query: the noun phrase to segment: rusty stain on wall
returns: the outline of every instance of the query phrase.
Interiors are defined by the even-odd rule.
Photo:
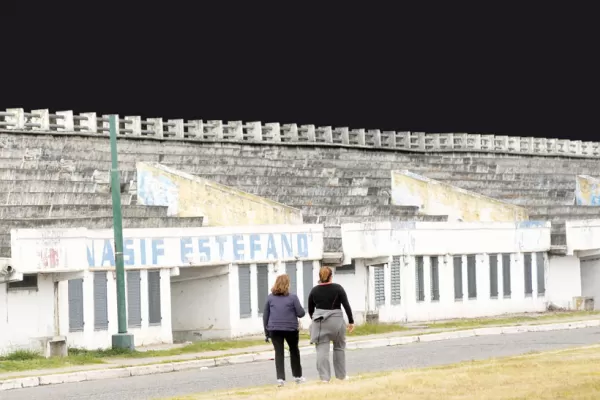
[[[494,222],[523,221],[528,219],[528,212],[525,208],[517,206],[491,198],[441,182],[403,170],[405,171],[392,171],[392,205],[418,206],[421,213],[432,215],[447,215],[449,221],[480,222]]]
[[[138,202],[143,205],[160,205],[169,207],[169,215],[181,217],[204,217],[204,225],[211,226],[258,225],[273,224],[302,224],[302,215],[300,210],[208,180],[170,168],[160,164],[137,163],[138,187]]]

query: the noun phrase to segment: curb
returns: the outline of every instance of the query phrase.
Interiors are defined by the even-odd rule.
[[[196,369],[201,369],[271,360],[273,356],[272,351],[265,351],[260,353],[246,354],[208,359],[155,364],[148,365],[94,370],[5,380],[0,382],[0,391],[69,383],[150,375]],[[480,328],[414,336],[394,337],[360,341],[347,342],[346,350],[354,350],[403,345],[420,342],[428,342],[483,336],[524,333],[587,328],[600,326],[600,319],[548,324]],[[310,346],[300,347],[301,355],[308,355],[316,353],[314,347]]]

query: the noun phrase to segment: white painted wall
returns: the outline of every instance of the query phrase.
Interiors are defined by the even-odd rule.
[[[430,257],[425,255],[423,264],[425,296],[424,301],[417,301],[416,274],[416,258],[412,256],[401,257],[401,303],[396,305],[391,305],[391,276],[390,261],[384,265],[385,287],[385,304],[377,306],[375,302],[374,277],[372,263],[365,264],[363,260],[356,260],[358,276],[368,276],[368,282],[363,286],[366,290],[359,287],[360,279],[352,279],[350,275],[338,275],[337,281],[352,289],[347,291],[352,305],[356,310],[377,312],[380,322],[404,322],[437,320],[453,318],[470,318],[511,313],[544,311],[546,307],[546,297],[537,293],[536,259],[534,254],[532,258],[532,280],[533,292],[532,296],[525,297],[524,281],[523,253],[511,254],[511,297],[506,299],[502,295],[502,260],[499,256],[498,269],[498,280],[499,296],[495,299],[490,297],[490,281],[489,258],[487,254],[476,254],[476,268],[477,298],[468,298],[467,259],[463,254],[462,270],[463,296],[461,300],[454,300],[454,277],[452,256],[439,256],[439,284],[440,297],[439,301],[432,301]],[[545,274],[548,274],[548,265],[545,261]]]
[[[463,222],[459,223],[439,222],[394,222],[341,224],[344,255],[344,263],[349,264],[351,259],[358,258],[364,259],[395,255],[477,254],[486,253],[507,253],[547,251],[550,249],[550,222],[523,221],[514,223],[502,222]]]
[[[573,308],[573,297],[582,296],[582,280],[579,257],[573,256],[551,256],[549,260],[549,267],[547,281],[547,296],[548,302],[557,306],[569,309]]]
[[[573,255],[575,251],[583,251],[600,249],[600,219],[581,220],[566,221],[565,225],[566,231],[567,255]]]
[[[594,306],[595,310],[600,310],[600,258],[593,258],[595,259],[581,260],[580,266],[581,270],[581,295],[587,297],[594,297]]]
[[[16,289],[7,290],[7,284],[0,284],[0,353],[8,353],[18,349],[29,349],[37,351],[42,351],[40,343],[36,338],[54,336],[54,287],[51,275],[38,275],[38,290]]]
[[[230,296],[229,275],[230,266],[220,266],[182,269],[180,276],[173,278],[171,286],[172,306],[172,323],[175,336],[184,335],[198,340],[232,336],[231,332],[229,300]]]
[[[108,290],[108,330],[98,331],[94,330],[93,276],[92,271],[85,271],[83,280],[84,302],[84,332],[69,332],[68,301],[68,281],[62,281],[59,285],[60,319],[60,333],[67,337],[67,343],[69,347],[89,349],[103,349],[110,348],[112,344],[112,335],[118,333],[118,322],[116,298],[116,279],[113,271],[106,271]],[[171,312],[171,301],[170,269],[161,269],[161,312],[162,320],[160,325],[148,325],[148,270],[141,270],[141,304],[142,324],[141,328],[129,328],[128,331],[134,335],[135,346],[139,347],[156,344],[167,343],[172,343]]]
[[[367,271],[363,260],[355,260],[355,274],[345,273],[340,273],[336,270],[334,273],[333,280],[344,287],[351,307],[352,308],[355,324],[361,324],[365,322],[368,309],[367,299],[368,297],[368,289],[367,291],[368,277]],[[344,318],[347,318],[344,311]]]
[[[258,298],[257,285],[256,264],[250,264],[251,280],[251,305],[252,313],[250,317],[240,319],[239,297],[238,265],[231,265],[229,277],[229,290],[230,296],[229,301],[230,311],[231,337],[237,337],[251,335],[261,335],[264,331],[263,326],[262,313],[258,313]],[[307,314],[300,322],[302,328],[307,328],[310,324],[310,319],[308,315],[308,307],[304,304],[304,290],[310,291],[314,285],[318,282],[318,273],[320,265],[320,261],[312,260],[313,276],[313,285],[309,288],[304,288],[303,281],[303,262],[297,262],[297,294]],[[274,283],[277,276],[286,272],[284,263],[269,263],[268,285],[269,291]]]

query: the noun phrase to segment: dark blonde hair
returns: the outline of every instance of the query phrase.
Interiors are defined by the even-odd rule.
[[[271,291],[273,295],[281,296],[285,296],[289,295],[290,284],[290,280],[288,275],[286,274],[282,274],[276,278],[276,280],[271,290]]]
[[[321,283],[324,283],[329,282],[332,276],[332,271],[330,267],[325,266],[321,268],[319,272],[319,279]]]

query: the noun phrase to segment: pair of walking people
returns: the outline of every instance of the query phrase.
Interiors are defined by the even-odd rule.
[[[343,287],[332,282],[332,270],[328,267],[322,267],[319,272],[319,284],[312,289],[308,297],[308,312],[311,319],[310,335],[311,343],[316,346],[318,374],[322,382],[329,382],[331,378],[329,358],[330,343],[333,342],[333,359],[335,376],[339,379],[347,379],[345,358],[346,336],[346,330],[352,332],[354,328],[354,322],[352,312],[347,296]],[[290,282],[289,276],[285,274],[278,276],[265,305],[263,318],[266,340],[271,339],[275,352],[275,362],[278,386],[283,386],[286,382],[284,363],[284,342],[288,343],[292,373],[296,383],[302,383],[306,380],[303,376],[299,347],[299,323],[298,319],[304,317],[306,313],[296,295],[289,292]],[[348,317],[348,327],[345,323],[341,307],[343,307]]]

